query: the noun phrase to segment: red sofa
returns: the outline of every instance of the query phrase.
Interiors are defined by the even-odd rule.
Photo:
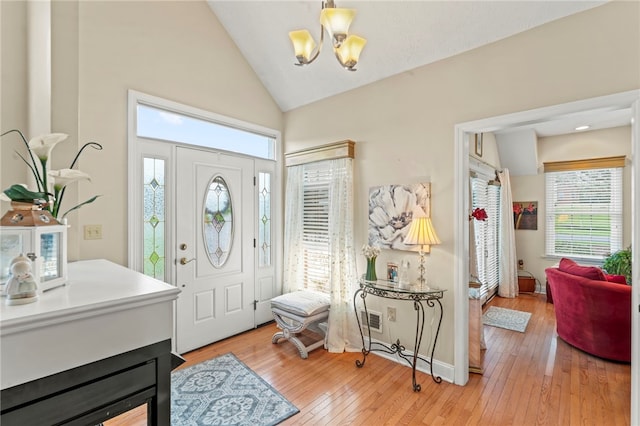
[[[571,345],[595,356],[616,361],[631,362],[631,286],[607,281],[599,268],[579,266],[568,259],[563,259],[558,268],[546,268],[545,273],[553,296],[558,336]]]

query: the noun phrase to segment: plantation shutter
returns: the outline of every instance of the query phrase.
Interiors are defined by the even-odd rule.
[[[622,248],[622,224],[623,220],[622,185],[624,160],[619,167],[593,168],[574,170],[570,167],[560,168],[557,163],[545,163],[546,205],[546,255],[550,256],[592,259],[601,259]],[[584,160],[581,167],[589,167]],[[564,165],[571,164],[565,161]]]

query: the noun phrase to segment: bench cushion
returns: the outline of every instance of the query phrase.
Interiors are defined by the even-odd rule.
[[[328,294],[307,290],[301,290],[285,294],[276,297],[271,300],[271,306],[304,317],[314,315],[329,310],[330,304],[330,298]]]

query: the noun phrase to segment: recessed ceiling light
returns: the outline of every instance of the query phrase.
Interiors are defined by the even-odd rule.
[[[576,126],[575,130],[578,131],[586,130],[590,128],[590,126],[588,125],[585,125],[577,127]]]

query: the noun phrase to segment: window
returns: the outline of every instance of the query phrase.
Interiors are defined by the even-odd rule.
[[[178,142],[193,145],[224,150],[272,160],[275,159],[275,137],[233,127],[229,124],[221,124],[208,119],[207,120],[193,117],[185,114],[154,107],[139,103],[137,107],[137,136],[141,137]]]
[[[345,350],[349,336],[354,336],[354,322],[349,307],[353,297],[351,287],[357,282],[353,230],[354,220],[353,172],[354,142],[348,140],[286,154],[287,176],[285,204],[284,257],[283,292],[307,289],[331,294],[331,304],[328,322],[327,347],[330,352],[340,353]]]
[[[165,233],[166,229],[165,218],[165,160],[156,158],[146,157],[143,160],[143,242],[143,274],[165,281]]]
[[[330,181],[331,177],[330,169],[322,162],[304,165],[303,176],[304,180],[303,187],[303,213],[302,220],[303,230],[302,241],[304,264],[304,276],[305,288],[321,291],[326,293],[330,293],[329,278],[329,263],[330,259],[329,228]]]
[[[356,279],[353,237],[353,141],[344,141],[307,150],[286,154],[287,166],[285,238],[286,244],[284,248],[284,292],[302,289],[307,289],[349,297],[350,287]],[[325,159],[332,156],[337,158]]]
[[[223,177],[217,174],[209,184],[206,191],[203,217],[204,221],[203,226],[203,236],[204,234],[206,252],[211,263],[216,268],[222,268],[228,258],[232,248],[234,227],[235,223],[234,218],[234,213],[230,189]]]
[[[497,291],[500,280],[500,211],[500,198],[501,188],[500,183],[476,177],[472,177],[471,182],[472,210],[476,208],[483,208],[487,213],[487,221],[473,220],[476,249],[476,259],[478,278],[482,284],[480,291],[480,298],[484,302]]]
[[[624,157],[576,162],[545,163],[546,207],[546,255],[550,256],[592,259],[602,259],[609,254],[622,248],[622,222],[623,218],[622,185]],[[614,167],[602,167],[603,164]],[[602,162],[609,159],[613,162]]]
[[[271,229],[272,223],[271,194],[271,173],[263,172],[258,172],[258,204],[259,208],[258,221],[258,229],[259,267],[267,267],[272,265],[272,256],[271,252],[272,246]]]

